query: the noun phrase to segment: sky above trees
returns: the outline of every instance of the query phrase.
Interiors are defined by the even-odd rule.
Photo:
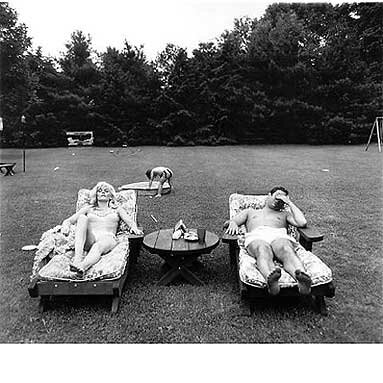
[[[11,0],[8,4],[18,12],[19,20],[27,25],[29,34],[32,38],[33,47],[41,46],[43,54],[57,56],[65,50],[65,45],[70,39],[71,33],[75,30],[80,30],[92,37],[92,47],[98,51],[104,51],[109,46],[119,49],[123,48],[125,40],[136,46],[144,45],[144,51],[148,59],[152,60],[165,48],[166,44],[171,43],[187,49],[188,55],[197,47],[200,42],[214,42],[226,29],[232,29],[234,19],[246,16],[253,18],[259,18],[263,15],[266,8],[275,1],[263,0],[259,1],[241,0],[140,0],[123,0],[96,1],[84,0],[50,1],[36,0],[32,1],[24,0]]]

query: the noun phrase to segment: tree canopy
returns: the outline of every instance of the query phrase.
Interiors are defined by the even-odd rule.
[[[214,42],[202,43],[190,53],[184,48],[170,43],[150,62],[145,55],[143,46],[132,46],[126,40],[122,50],[109,46],[105,52],[96,52],[92,47],[92,38],[81,31],[73,31],[60,58],[44,57],[40,47],[33,52],[27,26],[17,22],[17,12],[6,3],[0,3],[0,110],[4,123],[3,146],[20,146],[23,133],[27,132],[27,144],[34,147],[66,145],[65,132],[69,130],[94,131],[96,145],[201,145],[276,143],[308,143],[312,144],[355,143],[365,142],[375,117],[382,114],[381,86],[382,82],[383,3],[326,4],[282,3],[270,5],[260,19],[245,17],[234,20],[232,29],[224,31]],[[20,126],[20,115],[26,115],[27,124]]]

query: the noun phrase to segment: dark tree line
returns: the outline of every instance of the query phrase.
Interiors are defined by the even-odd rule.
[[[300,143],[321,144],[366,142],[372,124],[376,116],[382,115],[382,83],[383,3],[323,4],[282,3],[270,5],[260,20],[244,17],[234,21],[233,29],[224,31],[215,43],[202,43],[189,55],[184,48],[168,44],[153,62],[149,62],[142,47],[132,46],[126,41],[122,51],[109,46],[103,53],[94,52],[90,37],[79,31],[73,32],[60,58],[45,57],[39,48],[33,52],[26,25],[18,23],[16,12],[5,3],[0,3],[0,112],[4,125],[2,140],[3,146],[20,146],[25,138],[27,146],[65,146],[67,130],[94,130],[95,145],[204,145],[270,143]],[[27,122],[23,127],[20,123],[20,115],[25,115]]]

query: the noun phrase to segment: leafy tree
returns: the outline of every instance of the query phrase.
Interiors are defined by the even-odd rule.
[[[141,142],[151,143],[149,139],[156,135],[154,131],[154,124],[149,122],[154,116],[156,112],[154,101],[160,95],[160,80],[153,67],[148,63],[143,51],[143,47],[134,47],[125,42],[125,46],[121,52],[114,48],[109,47],[105,53],[101,56],[101,76],[99,97],[97,101],[99,105],[99,113],[103,115],[105,121],[110,124],[118,126],[123,134],[120,138],[120,143],[123,141],[132,144],[139,142],[141,136]]]
[[[31,39],[28,35],[26,25],[18,23],[16,11],[11,8],[7,3],[1,2],[0,5],[0,114],[3,118],[4,124],[4,131],[2,137],[4,145],[12,145],[21,140],[22,132],[21,134],[20,117],[24,112],[30,97],[30,81],[25,56],[31,45]]]
[[[94,130],[97,145],[144,144],[178,145],[252,143],[359,143],[365,141],[375,116],[382,113],[381,93],[382,73],[382,23],[383,3],[328,4],[278,3],[268,7],[263,17],[258,20],[245,17],[235,20],[231,29],[223,32],[215,42],[202,43],[188,56],[187,50],[169,43],[153,62],[148,62],[142,46],[132,46],[126,41],[121,51],[111,47],[99,54],[92,49],[91,38],[80,31],[75,31],[66,45],[66,50],[57,61],[53,58],[43,56],[40,49],[30,52],[30,42],[25,25],[17,23],[17,14],[5,3],[0,3],[1,37],[1,111],[6,120],[6,141],[8,145],[21,144],[22,132],[18,124],[12,131],[10,121],[18,121],[21,114],[28,115],[28,144],[32,146],[56,146],[65,144],[65,130]]]
[[[55,100],[56,111],[57,115],[63,123],[64,130],[94,130],[99,118],[95,113],[94,102],[98,92],[99,71],[92,57],[95,53],[92,48],[90,36],[85,36],[82,31],[76,31],[71,34],[71,39],[66,45],[66,50],[62,56],[58,61],[61,69],[60,77],[62,77],[62,86],[59,91]]]

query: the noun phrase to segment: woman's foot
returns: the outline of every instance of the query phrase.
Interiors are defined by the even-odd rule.
[[[311,285],[312,281],[310,276],[304,272],[300,270],[296,270],[295,272],[295,276],[298,284],[299,293],[302,295],[306,295],[310,294],[311,290]]]
[[[279,294],[280,291],[279,280],[281,276],[281,269],[279,268],[277,268],[271,272],[267,278],[267,283],[268,291],[270,295],[275,295]]]
[[[84,272],[85,272],[81,267],[77,266],[72,263],[70,263],[69,266],[70,271],[76,273],[79,278],[82,278],[84,276]]]

